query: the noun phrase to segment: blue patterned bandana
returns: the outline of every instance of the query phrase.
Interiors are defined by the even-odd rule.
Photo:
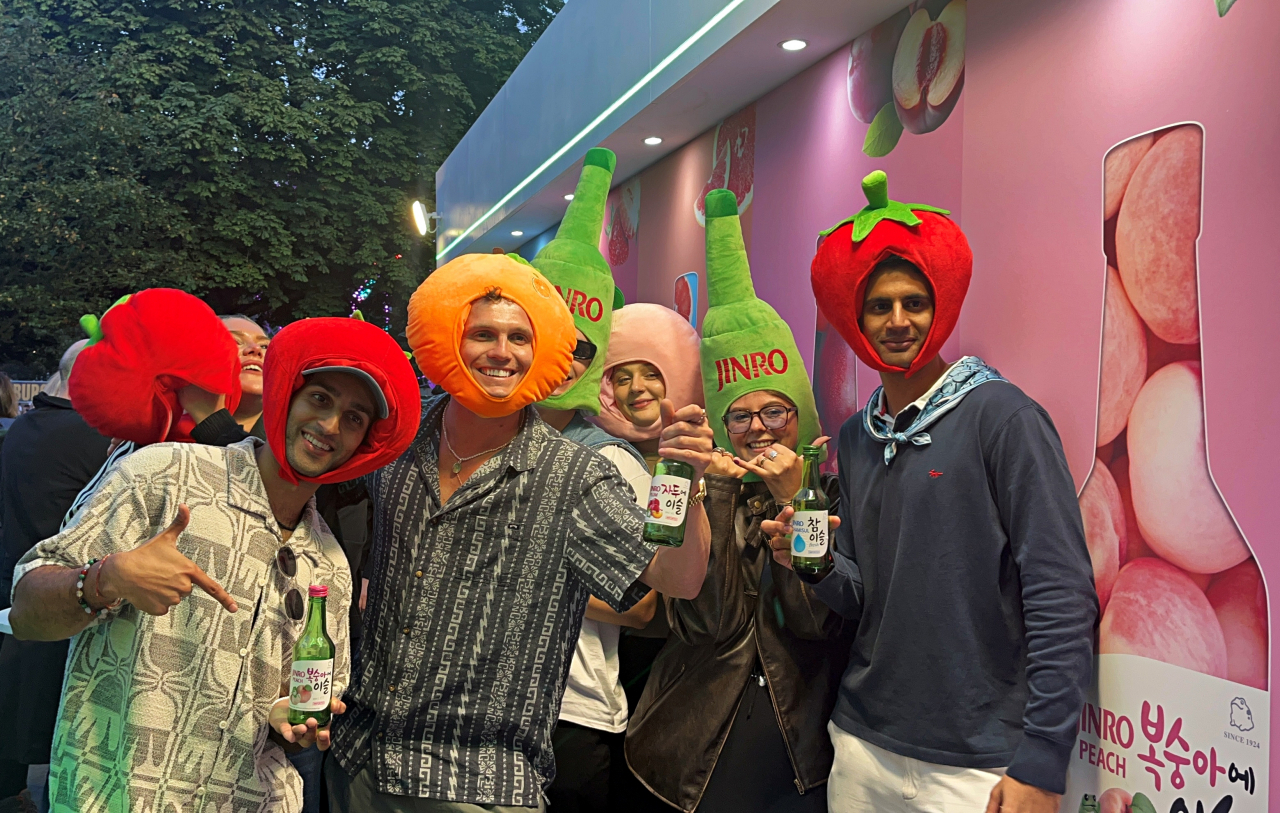
[[[886,445],[884,453],[885,464],[889,465],[896,455],[898,443],[909,443],[919,446],[929,445],[933,440],[924,430],[961,402],[966,394],[979,385],[992,381],[1007,381],[998,372],[976,356],[967,356],[954,363],[943,376],[943,383],[932,394],[912,423],[902,432],[893,431],[893,418],[881,414],[879,409],[883,387],[876,388],[864,410],[864,427],[873,438]]]

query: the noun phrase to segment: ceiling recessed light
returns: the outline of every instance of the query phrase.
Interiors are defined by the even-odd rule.
[[[511,236],[515,237],[519,237],[524,235],[523,231],[519,230],[514,230],[511,232]]]
[[[807,47],[807,41],[800,39],[790,39],[779,43],[779,47],[786,51],[800,51]]]
[[[651,136],[643,140],[645,144],[651,146],[655,146],[661,144],[663,140],[661,137]]]
[[[564,199],[567,201],[571,201],[575,198],[573,193],[569,193],[569,194],[564,195]]]

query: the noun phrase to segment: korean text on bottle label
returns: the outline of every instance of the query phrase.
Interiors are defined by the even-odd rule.
[[[792,518],[792,555],[811,558],[826,556],[828,549],[828,511],[797,511]]]
[[[680,526],[684,521],[691,481],[685,478],[668,475],[657,475],[652,478],[649,497],[647,521],[655,524],[669,526]]]
[[[298,660],[293,662],[291,673],[290,708],[300,711],[319,711],[329,708],[332,691],[333,659],[324,660]]]

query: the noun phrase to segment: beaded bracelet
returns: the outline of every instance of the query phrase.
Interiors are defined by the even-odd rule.
[[[88,573],[91,568],[98,560],[94,558],[84,565],[78,576],[76,593],[78,602],[80,606],[86,614],[92,615],[94,611],[87,602],[84,597],[84,588]]]
[[[109,555],[101,560],[93,558],[81,569],[78,576],[76,593],[79,606],[87,614],[94,616],[95,612],[85,599],[84,594],[87,577],[89,572],[95,563],[104,562]],[[109,611],[118,608],[123,600],[118,600],[113,603],[103,607],[95,613],[101,619],[105,619]],[[98,573],[98,582],[96,591],[99,598],[103,598],[100,591],[100,584],[101,566]]]

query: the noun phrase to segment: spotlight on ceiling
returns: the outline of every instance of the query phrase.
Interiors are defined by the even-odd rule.
[[[514,237],[519,237],[523,236],[524,232],[520,230],[513,230],[510,235]]]
[[[649,146],[655,146],[661,144],[664,140],[660,137],[655,136],[651,136],[644,139],[644,143]]]
[[[573,193],[569,193],[569,194],[564,195],[564,199],[567,201],[571,201],[575,198]]]
[[[786,51],[800,51],[807,47],[808,43],[802,39],[790,39],[779,43],[779,47]]]

